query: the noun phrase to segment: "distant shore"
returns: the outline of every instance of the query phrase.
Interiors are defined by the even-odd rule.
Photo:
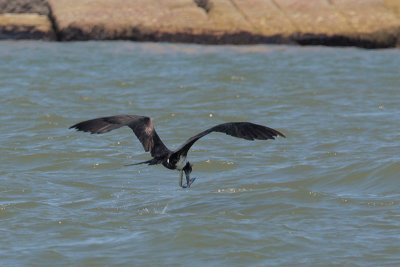
[[[306,45],[351,46],[367,48],[383,48],[400,47],[400,0],[254,0],[250,1],[236,0],[170,0],[166,1],[148,0],[19,0],[0,0],[0,40],[11,39],[27,39],[57,41],[100,40],[122,40],[211,44],[291,44]]]

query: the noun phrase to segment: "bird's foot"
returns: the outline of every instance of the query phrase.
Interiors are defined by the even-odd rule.
[[[182,188],[190,188],[190,187],[192,184],[196,179],[197,178],[191,178],[186,185],[182,185]]]

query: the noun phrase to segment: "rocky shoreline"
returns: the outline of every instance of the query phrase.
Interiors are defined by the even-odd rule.
[[[65,41],[90,40],[122,40],[211,44],[258,44],[262,43],[310,45],[345,46],[353,46],[367,48],[381,48],[400,47],[400,1],[395,0],[216,0],[87,0],[0,0],[0,39],[27,39]]]

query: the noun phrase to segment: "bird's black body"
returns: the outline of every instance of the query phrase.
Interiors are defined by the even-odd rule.
[[[131,165],[144,164],[154,165],[161,164],[165,167],[172,170],[176,169],[180,171],[180,187],[190,187],[195,178],[190,179],[190,174],[192,171],[192,165],[186,159],[189,150],[196,141],[208,134],[214,132],[219,132],[236,137],[248,140],[261,140],[274,139],[278,136],[286,137],[278,131],[268,127],[248,122],[230,122],[217,125],[206,130],[190,138],[182,145],[177,149],[173,151],[169,150],[164,144],[156,132],[151,118],[145,116],[129,115],[118,115],[116,116],[98,118],[81,122],[70,127],[81,131],[99,134],[108,132],[115,129],[125,126],[130,127],[142,144],[146,152],[150,152],[152,159]],[[185,173],[186,179],[186,185],[182,185],[183,173]]]

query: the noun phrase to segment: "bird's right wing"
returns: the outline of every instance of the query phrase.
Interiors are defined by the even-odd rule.
[[[74,128],[80,131],[89,132],[93,134],[100,134],[108,132],[121,127],[126,126],[130,127],[133,131],[142,144],[144,149],[146,152],[150,151],[152,157],[158,157],[163,155],[169,152],[168,148],[163,143],[155,130],[151,117],[132,115],[116,115],[118,116],[103,117],[89,120],[78,123],[69,128]]]
[[[213,132],[219,132],[224,133],[231,136],[248,140],[261,140],[274,139],[278,136],[285,137],[284,134],[274,129],[265,126],[252,123],[248,122],[229,122],[227,123],[219,124],[200,133],[190,138],[178,149],[177,149],[176,153],[186,155],[188,151],[195,142],[206,135]]]

